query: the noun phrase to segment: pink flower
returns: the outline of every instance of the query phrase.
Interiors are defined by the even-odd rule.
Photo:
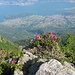
[[[56,41],[52,40],[53,43]]]
[[[57,39],[57,38],[56,34],[53,34],[53,38],[56,39]]]
[[[52,35],[52,32],[49,32],[50,35]]]
[[[49,33],[51,37],[52,38],[53,38],[53,34],[54,33],[50,32]]]
[[[14,58],[11,62],[11,64],[15,64],[16,62],[16,60]]]
[[[36,39],[40,39],[40,34],[36,34]]]
[[[54,34],[50,33],[51,37],[52,38],[57,39],[57,38],[56,34]]]
[[[53,36],[55,35],[51,34],[51,38],[55,37]]]

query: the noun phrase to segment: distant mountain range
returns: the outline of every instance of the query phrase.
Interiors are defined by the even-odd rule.
[[[19,5],[23,6],[33,4],[39,2],[49,2],[47,1],[52,2],[75,2],[75,0],[0,0],[0,5]]]
[[[41,34],[45,32],[50,32],[51,31],[58,34],[63,36],[64,32],[66,35],[66,33],[71,32],[71,31],[75,33],[75,15],[67,15],[69,16],[65,15],[67,16],[63,15],[59,15],[47,16],[31,15],[26,15],[28,16],[19,17],[15,17],[17,18],[10,16],[12,17],[8,19],[3,22],[0,23],[0,35],[5,37],[11,40],[12,41],[14,41],[26,39],[29,37],[33,38],[36,33],[40,33]]]

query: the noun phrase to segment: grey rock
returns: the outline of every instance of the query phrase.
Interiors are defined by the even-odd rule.
[[[42,64],[48,60],[44,59],[39,59],[36,63],[29,68],[29,74],[27,75],[35,75],[35,74],[38,70],[41,64]]]
[[[36,56],[29,52],[26,52],[27,56],[28,54],[30,58],[31,57],[33,59],[38,58],[38,56]]]
[[[23,57],[20,58],[18,62],[18,64],[23,64],[27,62],[27,61],[31,59],[27,54],[24,54]]]
[[[29,52],[25,52],[25,55],[24,53],[23,57],[20,58],[18,62],[18,64],[23,64],[30,60],[32,60],[36,58],[38,58],[38,57]]]
[[[23,72],[18,69],[17,68],[14,72],[14,75],[23,75]]]
[[[48,61],[45,59],[39,59],[38,61],[38,56],[36,56],[31,53],[26,51],[24,55],[24,56],[19,59],[18,64],[22,64],[24,69],[25,70],[21,71],[17,69],[14,71],[14,75],[75,75],[75,69],[72,65],[71,67],[71,64],[65,61],[63,65],[58,61],[54,59],[52,59],[49,61]]]
[[[28,68],[31,66],[33,61],[38,58],[38,57],[27,51],[25,51],[25,55],[24,53],[23,57],[20,58],[18,62],[18,66],[20,64],[22,64],[23,72],[21,72],[25,75],[29,73],[26,72],[28,72]],[[19,72],[15,71],[16,73],[14,74],[18,75],[18,73]]]
[[[35,75],[75,75],[75,71],[71,68],[64,65],[64,66],[58,61],[54,59],[52,59],[48,62],[46,62],[40,66],[39,70],[37,71]]]
[[[74,71],[75,71],[75,68],[69,63],[65,61],[64,64],[65,67],[69,68]]]

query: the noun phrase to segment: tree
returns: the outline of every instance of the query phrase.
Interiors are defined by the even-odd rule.
[[[67,36],[64,42],[63,41],[62,49],[65,54],[66,58],[67,57],[69,61],[70,62],[74,63],[75,61],[75,53],[74,55],[75,51],[75,38],[74,33],[71,33],[67,34]]]

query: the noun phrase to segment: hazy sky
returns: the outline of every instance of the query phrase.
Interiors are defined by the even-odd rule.
[[[63,2],[64,1],[75,2],[75,0],[0,0],[0,5],[19,5],[23,6],[33,4],[38,2],[42,2],[53,1]]]

